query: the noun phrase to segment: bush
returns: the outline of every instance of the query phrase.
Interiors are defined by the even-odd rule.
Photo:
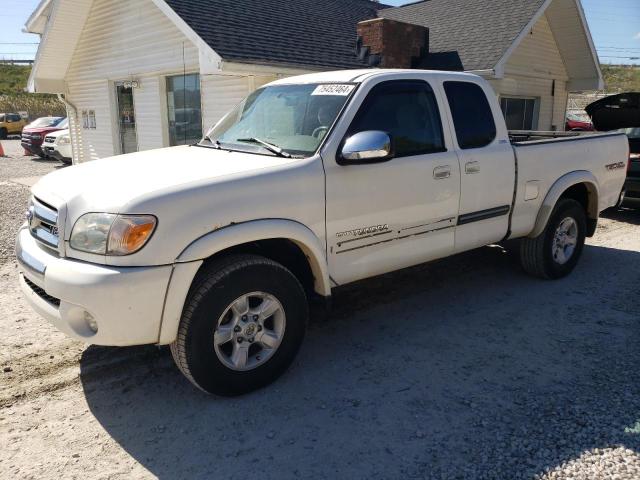
[[[12,95],[0,95],[0,113],[7,113],[28,112],[29,119],[31,120],[45,116],[66,116],[66,110],[64,104],[58,100],[56,96],[35,94],[16,94]]]

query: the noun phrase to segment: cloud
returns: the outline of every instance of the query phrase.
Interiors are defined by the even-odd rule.
[[[637,40],[640,40],[640,32],[638,32],[633,38]]]

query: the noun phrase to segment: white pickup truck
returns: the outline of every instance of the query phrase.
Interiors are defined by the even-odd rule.
[[[199,144],[137,153],[78,165],[47,175],[33,187],[27,222],[19,232],[16,247],[22,289],[34,308],[62,331],[85,342],[102,345],[170,344],[175,362],[188,379],[204,391],[224,395],[242,394],[272,382],[290,365],[303,340],[311,297],[329,298],[334,287],[508,239],[521,239],[521,259],[525,272],[553,280],[571,273],[580,256],[586,236],[593,236],[600,212],[616,203],[625,179],[629,146],[624,134],[591,135],[574,138],[511,143],[493,90],[483,79],[470,74],[408,70],[364,70],[313,74],[279,80],[257,90],[218,123]]]

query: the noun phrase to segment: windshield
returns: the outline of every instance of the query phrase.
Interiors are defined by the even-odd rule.
[[[624,130],[624,132],[629,138],[634,139],[640,139],[640,128],[628,128]]]
[[[567,116],[569,120],[581,122],[590,123],[591,121],[590,117],[585,113],[569,113]]]
[[[64,118],[61,122],[54,126],[61,129],[65,129],[69,127],[69,123],[68,118]]]
[[[36,120],[29,125],[31,127],[54,127],[61,123],[66,118],[62,117],[43,117]]]
[[[266,87],[255,91],[211,129],[207,136],[212,142],[217,143],[223,148],[259,153],[271,154],[263,141],[278,147],[288,154],[299,156],[310,156],[316,151],[355,88],[354,84],[305,84],[303,85],[282,85]]]

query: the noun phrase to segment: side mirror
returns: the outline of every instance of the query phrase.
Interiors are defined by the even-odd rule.
[[[337,159],[337,163],[341,165],[352,165],[378,163],[390,160],[392,157],[391,137],[386,133],[381,131],[366,131],[357,133],[346,139]]]

